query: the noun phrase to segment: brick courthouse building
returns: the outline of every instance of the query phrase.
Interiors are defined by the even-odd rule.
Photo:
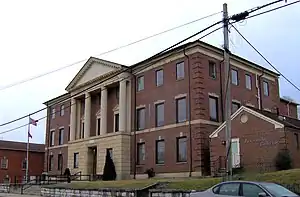
[[[69,167],[73,173],[80,172],[84,174],[102,174],[106,151],[110,151],[115,162],[118,179],[127,179],[136,174],[137,178],[145,176],[144,172],[152,167],[158,176],[197,176],[210,174],[210,167],[211,163],[209,137],[224,121],[224,81],[223,50],[200,41],[195,41],[175,48],[158,56],[150,58],[129,67],[119,64],[91,57],[66,88],[67,93],[44,103],[48,106],[48,113],[46,139],[45,170],[52,174],[60,174],[65,167]],[[279,107],[284,113],[297,109],[297,104],[293,103],[286,104],[280,99],[278,79],[279,75],[254,63],[237,56],[231,55],[232,101],[233,112],[243,106],[249,106],[267,111],[276,112]],[[290,116],[297,116],[293,113],[289,113]]]

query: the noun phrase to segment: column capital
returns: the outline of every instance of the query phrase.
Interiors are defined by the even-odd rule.
[[[123,72],[119,74],[118,77],[120,79],[128,79],[129,80],[132,75],[132,74],[127,72]]]

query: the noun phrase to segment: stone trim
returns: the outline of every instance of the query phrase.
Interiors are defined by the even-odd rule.
[[[154,102],[154,105],[165,103],[165,100],[158,100]]]
[[[185,92],[184,94],[180,94],[175,96],[175,98],[174,96],[175,100],[177,99],[186,98],[187,96],[187,94]]]
[[[215,93],[208,93],[208,95],[214,97],[219,98],[219,95]]]

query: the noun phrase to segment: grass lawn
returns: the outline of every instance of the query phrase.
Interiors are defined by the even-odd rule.
[[[169,182],[166,189],[189,190],[204,190],[222,181],[222,178],[197,178],[175,179],[163,179],[153,178],[155,179],[135,180],[109,181],[102,181],[80,182],[73,182],[70,184],[58,184],[57,187],[80,189],[91,189],[110,188],[133,189],[140,189],[151,185],[158,182]],[[281,171],[269,173],[259,174],[250,174],[246,174],[242,175],[242,180],[257,181],[275,182],[283,184],[300,184],[300,169],[292,169],[294,170]]]

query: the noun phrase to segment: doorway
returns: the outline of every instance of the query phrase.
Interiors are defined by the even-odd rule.
[[[89,170],[88,170],[90,174],[94,176],[95,175],[97,174],[97,147],[89,147],[88,156],[89,161],[88,162]]]

